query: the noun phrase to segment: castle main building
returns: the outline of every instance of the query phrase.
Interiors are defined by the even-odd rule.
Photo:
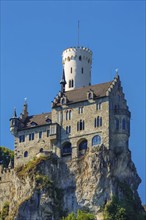
[[[52,152],[58,156],[64,158],[64,160],[70,160],[84,155],[88,149],[89,151],[96,146],[104,145],[108,149],[120,151],[123,149],[128,148],[128,141],[130,133],[130,114],[123,91],[118,73],[112,81],[94,85],[91,85],[91,75],[92,55],[92,51],[87,48],[81,47],[73,47],[65,50],[62,57],[63,67],[63,71],[62,78],[60,82],[61,86],[61,90],[52,102],[52,111],[38,115],[33,115],[29,116],[27,102],[25,101],[22,114],[18,118],[14,109],[14,114],[10,121],[10,130],[15,139],[15,167],[26,163],[37,155]]]

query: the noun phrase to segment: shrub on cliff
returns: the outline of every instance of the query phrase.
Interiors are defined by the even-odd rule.
[[[0,219],[5,220],[6,218],[9,214],[9,203],[7,202],[5,202],[3,207],[1,213]]]
[[[80,210],[78,210],[77,215],[77,217],[74,213],[70,213],[67,217],[63,217],[62,220],[95,220],[96,219],[95,216],[89,213],[84,212]]]
[[[12,167],[14,163],[14,151],[11,150],[5,147],[0,146],[0,164],[2,164],[4,168],[5,166],[7,168],[11,159],[12,162]]]
[[[125,200],[118,200],[118,198],[113,197],[112,200],[107,203],[104,208],[104,220],[145,220],[146,217],[144,213],[140,213],[136,210],[135,210],[133,206],[133,202],[132,199],[129,198],[129,202],[127,197]]]

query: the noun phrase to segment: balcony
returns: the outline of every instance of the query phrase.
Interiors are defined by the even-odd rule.
[[[129,111],[126,109],[114,109],[113,111],[115,115],[128,115],[126,116],[131,117],[131,115],[130,111]]]
[[[51,141],[52,140],[56,140],[58,138],[59,134],[58,130],[59,132],[59,125],[56,123],[50,125],[50,130],[49,128],[50,132],[49,134],[50,136]]]

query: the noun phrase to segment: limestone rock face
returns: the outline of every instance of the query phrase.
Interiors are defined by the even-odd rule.
[[[36,167],[26,172],[25,176],[20,176],[18,171],[15,175],[15,181],[13,182],[14,188],[13,196],[10,194],[10,216],[15,216],[15,220],[30,220],[34,219],[39,220],[59,220],[64,215],[73,211],[75,212],[79,209],[87,210],[93,213],[98,217],[96,218],[102,220],[102,209],[107,202],[114,196],[118,197],[119,199],[123,199],[127,196],[126,193],[125,186],[129,186],[133,197],[137,205],[137,209],[142,209],[141,203],[137,191],[138,186],[141,181],[137,174],[136,169],[131,159],[131,155],[129,150],[125,150],[119,149],[115,151],[107,150],[103,145],[99,147],[95,147],[91,150],[86,152],[86,154],[80,158],[68,161],[64,161],[53,155],[46,159],[41,161]]]

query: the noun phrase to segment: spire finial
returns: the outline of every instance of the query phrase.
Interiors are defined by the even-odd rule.
[[[63,68],[62,78],[60,82],[61,86],[61,92],[65,92],[65,85],[66,83],[64,70]]]
[[[116,71],[116,75],[118,75],[118,68],[116,68],[115,71]]]
[[[24,104],[27,104],[27,98],[25,96],[24,100]]]
[[[78,47],[79,45],[79,40],[80,28],[80,21],[78,19]]]
[[[14,107],[14,109],[13,118],[17,118],[16,107]]]

